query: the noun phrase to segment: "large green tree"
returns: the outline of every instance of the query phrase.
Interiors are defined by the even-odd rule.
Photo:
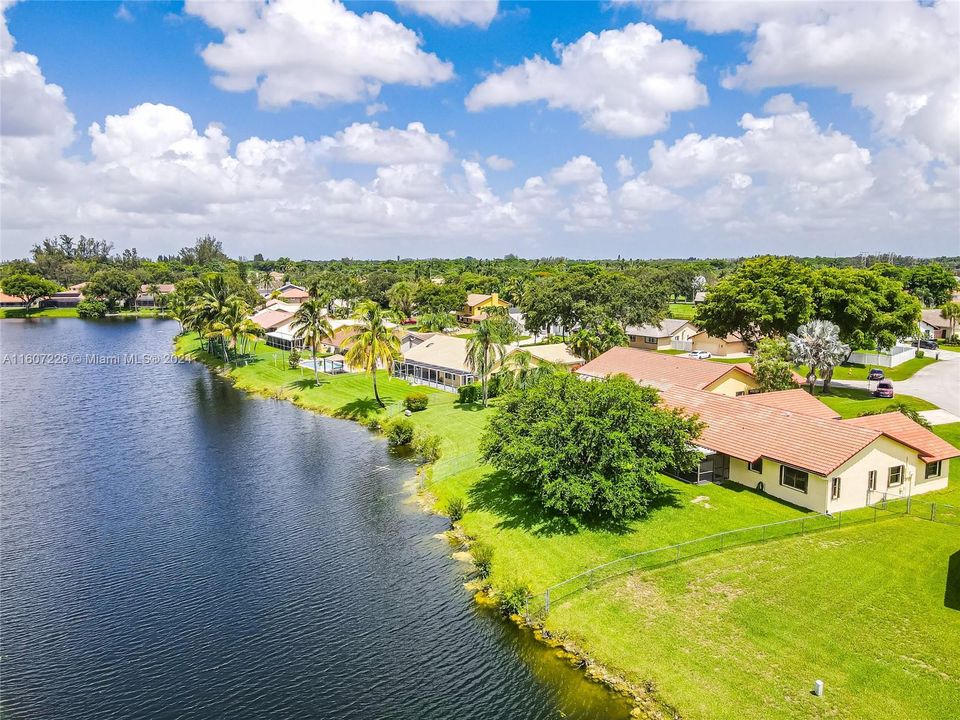
[[[937,263],[913,266],[905,275],[904,280],[906,288],[924,303],[925,307],[938,307],[951,299],[952,293],[956,290],[957,284],[953,274],[943,266]]]
[[[46,298],[58,292],[61,288],[57,283],[37,275],[17,273],[5,277],[0,285],[4,293],[23,299],[25,304],[28,308],[35,302],[40,299]]]
[[[796,384],[793,373],[790,348],[788,341],[783,338],[765,338],[758,342],[751,364],[760,389],[765,392],[785,390],[795,388]]]
[[[905,292],[900,282],[869,269],[825,267],[814,272],[812,278],[814,316],[829,321],[838,326],[839,339],[854,349],[887,349],[893,346],[899,338],[913,336],[921,313],[921,306],[917,299]]]
[[[332,337],[333,331],[327,317],[327,309],[319,299],[310,299],[300,304],[294,315],[295,337],[304,341],[311,348],[316,383],[319,384],[319,377],[317,363],[317,348],[323,341]]]
[[[484,458],[525,485],[547,510],[566,515],[622,520],[641,515],[664,490],[657,476],[664,471],[688,471],[696,467],[700,455],[692,448],[702,426],[697,420],[661,406],[656,389],[638,385],[624,375],[588,383],[567,372],[543,376],[537,383],[510,391],[501,400],[499,413],[491,419],[480,442]]]
[[[111,268],[95,273],[84,290],[84,296],[94,297],[103,300],[112,312],[124,304],[132,301],[139,291],[141,283],[136,275],[116,268]]]
[[[771,335],[785,336],[810,319],[813,311],[813,284],[811,270],[805,265],[791,258],[764,256],[745,261],[739,268],[712,287],[706,301],[698,306],[694,323],[714,336],[721,338],[731,333],[753,346],[760,337]]]

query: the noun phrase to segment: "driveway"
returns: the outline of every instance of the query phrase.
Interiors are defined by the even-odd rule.
[[[960,352],[939,351],[939,361],[923,368],[908,379],[894,382],[896,392],[921,398],[934,404],[955,416],[960,416]],[[848,387],[866,389],[869,384],[865,381],[835,381],[831,384],[840,387]]]

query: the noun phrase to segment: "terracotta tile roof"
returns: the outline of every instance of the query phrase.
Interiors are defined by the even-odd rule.
[[[846,422],[820,418],[757,404],[747,410],[742,399],[676,386],[661,391],[662,400],[668,405],[699,416],[706,426],[696,444],[750,462],[763,457],[823,476],[828,475],[881,435],[878,431]]]
[[[801,389],[788,390],[744,395],[737,398],[741,401],[814,417],[830,420],[836,420],[840,418],[839,414],[805,390]]]
[[[627,335],[662,338],[671,337],[682,328],[691,322],[687,320],[670,318],[666,318],[657,326],[647,324],[639,326],[626,326]]]
[[[306,299],[310,297],[306,290],[297,287],[293,287],[282,291],[280,294],[280,298],[289,298]]]
[[[251,316],[251,320],[265,330],[271,330],[280,326],[291,320],[292,314],[286,311],[277,309],[265,309]]]
[[[0,302],[5,303],[23,303],[25,302],[22,297],[9,295],[5,293],[0,292]]]
[[[881,433],[900,443],[917,450],[923,462],[932,462],[960,456],[960,450],[930,431],[899,412],[891,412],[883,414],[863,416],[844,420],[841,424],[867,428]]]
[[[636,381],[644,382],[661,388],[673,385],[702,389],[737,369],[752,376],[752,369],[748,363],[731,364],[714,362],[625,347],[614,347],[607,351],[577,370],[579,374],[594,377],[606,377],[614,374],[625,373]]]

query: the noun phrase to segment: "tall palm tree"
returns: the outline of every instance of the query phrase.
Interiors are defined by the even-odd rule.
[[[177,321],[179,325],[181,334],[185,331],[185,321],[189,314],[189,306],[186,300],[182,294],[176,290],[167,296],[166,311],[169,316]]]
[[[386,294],[391,307],[406,319],[411,317],[413,313],[416,286],[412,283],[408,281],[399,281],[390,287]]]
[[[590,329],[582,328],[571,335],[567,343],[569,348],[572,353],[587,362],[591,361],[603,352],[602,344],[602,340],[595,332]]]
[[[814,392],[817,371],[819,371],[823,380],[823,392],[828,392],[834,367],[842,362],[849,354],[850,348],[839,339],[839,327],[828,321],[814,319],[798,328],[797,334],[789,334],[788,339],[793,361],[808,366],[807,381],[811,394]]]
[[[950,322],[950,338],[952,339],[956,334],[956,325],[958,320],[960,320],[960,303],[956,302],[949,302],[940,307],[940,314],[942,318]]]
[[[353,317],[359,321],[354,332],[349,339],[352,344],[345,356],[346,365],[361,368],[372,375],[373,392],[376,400],[381,408],[385,407],[378,393],[377,382],[377,365],[382,362],[389,369],[392,362],[400,357],[400,341],[387,326],[383,310],[377,302],[367,301],[358,306]]]
[[[332,337],[333,331],[326,316],[327,312],[325,305],[317,299],[310,299],[302,302],[294,315],[293,322],[296,327],[295,338],[304,340],[311,348],[316,384],[319,384],[319,374],[316,361],[317,357],[317,346],[324,340]]]
[[[228,348],[233,348],[236,353],[245,354],[248,341],[257,339],[263,330],[248,317],[250,309],[246,302],[238,296],[234,295],[229,297],[224,305],[222,313],[218,319],[212,324],[212,331],[228,343]]]
[[[487,406],[488,392],[488,380],[491,373],[498,363],[504,359],[506,351],[506,345],[509,340],[509,332],[504,322],[499,318],[489,318],[476,323],[474,335],[467,342],[466,363],[473,373],[479,376],[481,380],[483,406]]]
[[[453,318],[449,313],[443,312],[436,312],[432,313],[427,313],[419,316],[418,320],[417,329],[421,331],[430,332],[443,332],[449,328],[454,327],[456,324]]]

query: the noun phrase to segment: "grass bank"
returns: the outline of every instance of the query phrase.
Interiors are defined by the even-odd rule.
[[[78,316],[76,308],[56,308],[36,309],[14,308],[2,308],[0,311],[0,319],[27,318],[40,318],[44,317],[53,318],[77,318]]]

